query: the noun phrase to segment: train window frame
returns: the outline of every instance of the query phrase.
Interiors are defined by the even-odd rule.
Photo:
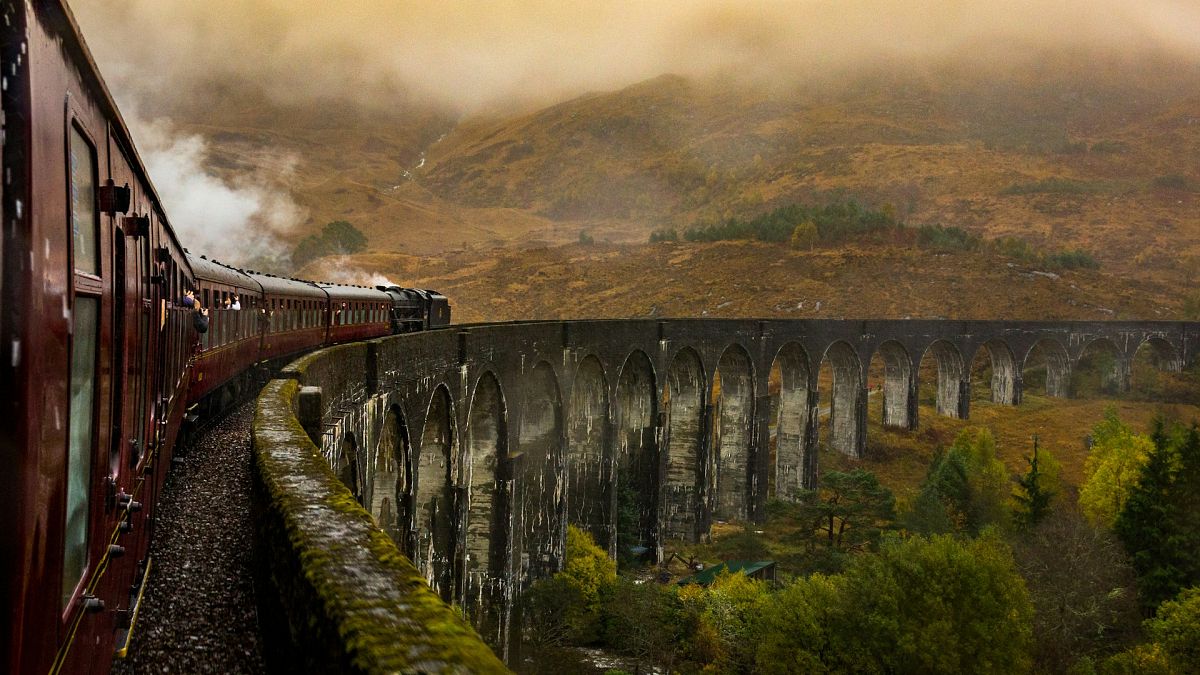
[[[102,456],[100,438],[104,426],[100,419],[101,404],[105,395],[101,374],[104,368],[102,345],[106,314],[111,308],[111,302],[106,303],[103,291],[105,260],[97,197],[99,188],[100,152],[95,137],[68,96],[66,103],[63,152],[66,171],[66,232],[70,311],[65,376],[68,383],[68,428],[65,440],[65,460],[62,467],[64,481],[62,548],[60,557],[61,609],[60,619],[65,623],[77,608],[77,600],[92,572],[93,558],[92,554],[94,522],[92,503],[97,494],[98,467],[107,466],[106,457]],[[94,270],[77,268],[75,228],[77,221],[75,206],[79,202],[73,193],[72,140],[78,137],[89,152],[92,196],[85,201],[90,207]],[[89,381],[90,391],[88,415],[71,415],[76,394],[75,384],[77,348],[84,333],[76,328],[80,315],[80,299],[93,306]],[[86,460],[82,478],[75,482],[81,504],[82,520],[76,522],[81,541],[76,542],[76,551],[83,551],[78,566],[79,577],[69,580],[68,548],[73,543],[67,539],[71,535],[72,455],[79,460]],[[87,447],[72,449],[74,430],[70,424],[71,420],[87,422]]]
[[[64,146],[65,164],[67,170],[66,191],[66,198],[68,226],[68,239],[70,243],[70,269],[77,276],[82,276],[88,280],[99,281],[103,276],[104,265],[103,254],[103,240],[100,233],[100,212],[98,206],[98,198],[100,182],[99,173],[99,146],[95,140],[95,136],[78,113],[73,108],[72,102],[68,99],[68,111]],[[76,198],[73,165],[74,148],[73,141],[77,138],[82,142],[90,156],[90,175],[92,195],[90,199],[80,200]],[[77,204],[87,204],[91,211],[91,223],[89,229],[92,239],[91,262],[94,268],[90,269],[79,266],[79,257],[76,250],[78,242],[76,212],[75,208]]]
[[[100,386],[101,348],[104,316],[103,295],[77,291],[72,300],[72,329],[68,344],[67,378],[69,383],[67,449],[63,470],[65,479],[63,544],[61,577],[62,593],[60,597],[64,619],[70,614],[90,575],[92,559],[91,553],[92,537],[92,502],[96,493],[95,486],[97,464],[106,465],[104,461],[96,462],[100,436],[99,403],[103,396]],[[90,374],[90,415],[73,415],[72,408],[74,403],[77,347],[83,334],[75,323],[81,314],[79,300],[85,300],[94,307]],[[82,540],[77,545],[82,551],[78,577],[71,581],[68,576],[72,571],[68,569],[67,552],[71,527],[71,461],[73,455],[86,460],[85,475],[82,480],[81,511],[83,515]],[[73,451],[71,446],[75,429],[70,428],[70,421],[85,421],[87,425],[87,446],[79,452]]]

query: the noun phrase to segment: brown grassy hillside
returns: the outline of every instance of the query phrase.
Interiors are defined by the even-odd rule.
[[[1176,63],[1142,63],[989,76],[943,70],[901,76],[876,74],[851,80],[769,90],[664,75],[614,92],[597,92],[526,113],[490,114],[460,119],[444,111],[408,104],[380,105],[371,113],[338,101],[300,109],[282,108],[248,92],[215,91],[211,99],[168,111],[186,129],[210,138],[212,169],[229,174],[284,151],[301,160],[285,186],[310,217],[297,236],[335,219],[347,219],[368,235],[373,251],[422,254],[514,244],[527,247],[570,243],[584,230],[600,241],[643,243],[651,230],[753,215],[781,205],[853,198],[878,208],[888,203],[902,221],[963,227],[985,236],[1017,235],[1048,248],[1086,247],[1112,272],[1143,278],[1191,282],[1200,270],[1200,100],[1196,68]]]
[[[432,150],[420,181],[445,199],[479,206],[499,204],[593,229],[593,235],[618,241],[642,241],[655,227],[678,227],[759,212],[790,203],[815,203],[848,196],[876,206],[888,204],[907,222],[962,226],[987,236],[1018,235],[1039,243],[1087,247],[1116,269],[1145,273],[1147,265],[1195,267],[1200,258],[1200,177],[1195,160],[1200,150],[1200,101],[1193,85],[1136,80],[1118,82],[1070,79],[989,81],[948,76],[908,80],[864,78],[835,90],[764,92],[666,76],[614,92],[586,96],[512,119],[463,121]]]
[[[563,318],[673,316],[817,318],[821,317],[923,317],[1041,319],[1179,318],[1181,289],[1152,280],[1128,279],[1101,271],[1071,271],[1055,275],[988,253],[939,254],[911,247],[852,245],[844,248],[795,251],[783,246],[753,242],[704,243],[566,246],[482,253],[464,250],[430,257],[379,253],[318,261],[301,271],[304,275],[365,283],[378,274],[400,283],[438,289],[450,297],[457,322]]]

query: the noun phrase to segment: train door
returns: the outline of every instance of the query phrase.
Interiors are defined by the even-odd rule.
[[[127,396],[128,369],[127,356],[129,349],[128,329],[126,325],[129,308],[127,286],[127,275],[128,261],[127,240],[122,230],[118,227],[113,234],[113,329],[113,375],[112,398],[115,408],[113,418],[108,466],[110,479],[123,489],[122,457],[126,435],[126,425],[129,418]]]

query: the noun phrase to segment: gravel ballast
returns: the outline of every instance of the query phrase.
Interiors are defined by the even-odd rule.
[[[158,520],[151,547],[152,567],[128,657],[114,661],[114,673],[265,673],[253,584],[253,524],[251,520],[251,476],[250,427],[255,406],[250,401],[201,433],[190,444],[183,459],[173,466],[157,512]]]

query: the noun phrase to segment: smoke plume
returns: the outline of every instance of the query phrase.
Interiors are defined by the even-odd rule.
[[[147,121],[135,114],[125,116],[132,134],[174,228],[189,248],[230,265],[269,267],[278,260],[286,247],[281,239],[303,219],[304,214],[278,182],[298,160],[285,155],[275,159],[270,177],[257,170],[242,171],[227,179],[216,176],[204,167],[209,144],[201,136],[177,133],[165,120]]]

